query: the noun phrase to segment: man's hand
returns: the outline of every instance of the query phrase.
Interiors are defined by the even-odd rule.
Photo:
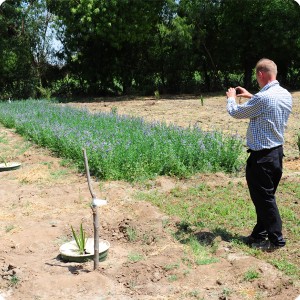
[[[235,88],[229,88],[227,92],[226,91],[227,98],[233,97],[236,98],[236,92]]]
[[[245,89],[245,88],[239,86],[234,89],[237,91],[238,91],[238,97],[251,98],[254,96]]]

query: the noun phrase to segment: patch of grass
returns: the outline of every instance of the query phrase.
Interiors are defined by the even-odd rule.
[[[246,271],[243,277],[243,280],[246,281],[254,281],[252,280],[256,279],[260,278],[260,273],[254,269],[249,269],[251,270]]]
[[[195,236],[191,235],[190,235],[188,239],[183,242],[188,245],[192,252],[194,257],[194,260],[197,265],[205,265],[218,262],[218,258],[213,257],[212,252],[212,248],[209,246],[201,244]]]
[[[22,143],[19,145],[15,145],[15,147],[16,151],[15,156],[19,156],[24,154],[32,145],[31,142],[27,141],[23,143]]]
[[[136,229],[133,227],[130,226],[126,228],[126,232],[127,238],[129,242],[133,242],[137,241],[138,237]]]
[[[15,274],[11,276],[10,281],[10,285],[15,287],[16,286],[17,286],[20,281],[20,278]]]
[[[169,282],[173,282],[178,280],[178,276],[179,275],[173,274],[169,276],[168,275],[168,280]]]
[[[16,228],[16,226],[12,224],[8,225],[5,227],[5,232],[7,232],[7,233],[11,231]]]
[[[196,261],[196,264],[199,265],[207,265],[218,262],[219,260],[216,258],[210,257],[212,258],[203,258],[199,259],[199,257]]]
[[[212,186],[203,182],[188,188],[179,184],[169,192],[160,192],[155,189],[144,192],[140,192],[136,194],[136,198],[153,203],[168,215],[175,216],[181,220],[177,226],[177,231],[173,233],[174,237],[183,243],[187,244],[191,249],[196,262],[200,264],[211,263],[215,261],[213,254],[217,248],[217,244],[213,242],[215,236],[219,236],[224,240],[231,243],[232,246],[239,248],[253,256],[270,262],[275,266],[286,274],[292,277],[299,278],[300,274],[300,267],[296,249],[300,234],[300,186],[298,182],[283,181],[279,186],[277,193],[277,202],[283,221],[283,225],[288,242],[286,247],[288,254],[285,258],[278,252],[275,251],[271,253],[265,254],[260,251],[248,247],[241,243],[241,235],[249,234],[256,222],[256,216],[254,206],[250,198],[246,185],[239,182],[225,182]],[[195,232],[202,233],[204,228],[209,231],[212,236],[212,242],[206,238],[203,240],[195,238]]]
[[[201,106],[204,106],[204,98],[202,94],[200,97],[200,100]]]
[[[8,142],[7,135],[3,133],[0,133],[0,143],[4,144],[8,144]]]
[[[130,280],[128,283],[128,288],[133,289],[135,289],[137,285],[137,282],[134,280]]]
[[[65,176],[68,174],[68,170],[56,170],[58,171],[51,172],[51,177],[56,180]]]
[[[225,287],[224,287],[222,292],[222,296],[225,297],[226,300],[232,293],[233,292],[232,289]]]
[[[60,161],[60,166],[65,167],[69,167],[71,163],[72,162],[68,159],[65,159],[65,158]]]
[[[51,170],[53,163],[51,162],[41,162],[41,165],[47,166],[49,170],[50,168]]]
[[[294,278],[297,278],[299,273],[299,267],[296,265],[288,261],[286,258],[282,257],[281,259],[273,259],[269,260],[270,263],[276,267],[281,271],[290,276]]]
[[[177,269],[181,266],[180,265],[179,263],[174,263],[172,264],[168,264],[163,267],[164,270],[166,271],[175,270],[173,269]]]
[[[201,295],[199,291],[198,290],[194,290],[192,291],[187,293],[187,296],[193,298],[201,300],[204,299],[204,298],[199,295]]]
[[[144,259],[144,256],[138,253],[132,252],[133,253],[129,253],[128,256],[128,261],[132,262],[136,262],[140,261]]]

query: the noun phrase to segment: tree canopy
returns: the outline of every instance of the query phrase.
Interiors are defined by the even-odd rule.
[[[295,89],[300,87],[300,29],[298,25],[300,17],[300,6],[293,0],[165,0],[60,0],[6,0],[0,7],[0,98],[61,97],[137,94],[153,94],[155,90],[164,93],[198,93],[221,90],[231,85],[241,84],[248,88],[254,88],[253,71],[256,61],[263,57],[268,57],[277,63],[279,71],[279,79],[283,85]],[[59,40],[63,46],[59,51],[53,46]]]

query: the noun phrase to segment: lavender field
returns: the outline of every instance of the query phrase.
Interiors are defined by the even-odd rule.
[[[133,181],[145,179],[160,175],[168,175],[183,178],[198,172],[215,172],[219,171],[234,172],[240,167],[240,157],[242,150],[242,141],[238,136],[226,135],[219,131],[204,132],[198,127],[183,128],[178,126],[157,122],[146,122],[141,118],[119,115],[114,111],[107,113],[97,113],[93,114],[84,109],[72,108],[66,105],[62,106],[48,101],[38,100],[0,102],[0,122],[10,128],[15,128],[17,132],[40,146],[50,149],[59,156],[72,160],[79,168],[83,169],[82,149],[85,148],[88,156],[91,174],[102,179],[108,179]]]

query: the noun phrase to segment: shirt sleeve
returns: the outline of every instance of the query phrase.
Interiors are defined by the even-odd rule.
[[[250,99],[250,100],[245,103],[241,105],[238,105],[234,97],[229,97],[227,100],[227,110],[230,115],[235,118],[240,119],[248,118],[252,118],[256,117],[260,115],[262,111],[262,106],[263,104],[260,98],[255,95]]]

